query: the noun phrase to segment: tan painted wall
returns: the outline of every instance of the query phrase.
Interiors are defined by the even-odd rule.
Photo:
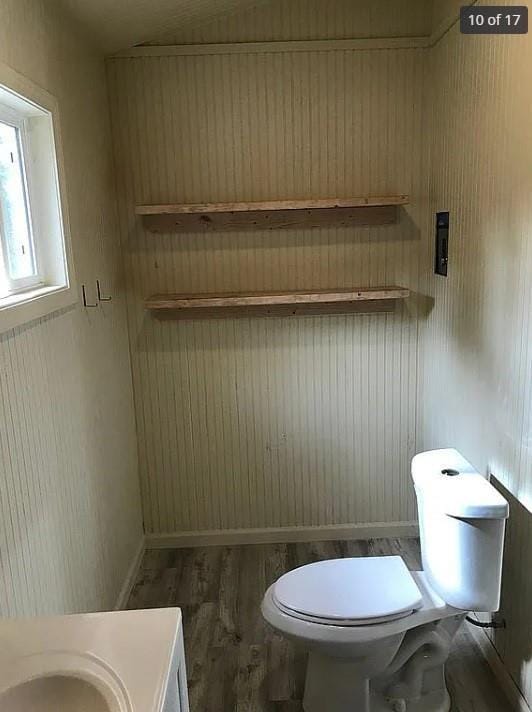
[[[430,36],[432,3],[428,0],[356,0],[288,0],[270,0],[250,9],[226,15],[215,20],[166,32],[160,37],[148,43],[156,45],[164,44],[304,40],[376,37]]]
[[[109,54],[139,44],[159,35],[171,27],[193,27],[224,15],[268,2],[268,0],[91,0],[61,0],[62,4],[85,26],[91,29],[93,41]]]
[[[419,447],[457,446],[481,471],[490,471],[507,488],[511,509],[506,551],[502,613],[509,627],[493,637],[505,665],[532,704],[532,586],[531,567],[532,533],[532,171],[532,42],[529,36],[508,38],[464,37],[456,26],[430,51],[429,86],[438,86],[446,102],[434,102],[426,136],[432,137],[430,163],[430,211],[450,209],[452,219],[449,275],[447,279],[432,276],[432,224],[428,224],[423,290],[436,301],[422,332],[421,349],[422,362],[419,419]]]
[[[0,336],[0,613],[5,616],[101,609],[113,606],[141,536],[135,436],[124,299],[113,192],[104,67],[101,59],[87,50],[85,40],[44,0],[2,0],[0,7],[0,60],[55,95],[59,101],[66,168],[66,183],[78,282],[90,284],[91,297],[97,276],[113,297],[113,302],[98,310],[69,309]]]
[[[145,521],[148,532],[407,521],[415,516],[408,471],[415,444],[417,322],[409,304],[394,315],[306,318],[225,320],[211,322],[159,323],[143,311],[143,299],[151,293],[398,284],[417,290],[420,235],[421,156],[420,151],[423,50],[396,50],[114,59],[108,62],[119,189],[120,217],[129,287],[129,309]],[[133,209],[136,203],[363,195],[410,192],[413,204],[402,212],[399,225],[385,228],[296,230],[200,235],[158,236],[145,232]]]
[[[446,25],[448,21],[459,16],[461,6],[475,3],[479,0],[471,0],[468,2],[465,0],[433,0],[432,5],[432,28],[434,32]]]

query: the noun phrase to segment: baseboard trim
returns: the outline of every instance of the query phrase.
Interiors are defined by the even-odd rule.
[[[491,669],[503,692],[510,704],[510,708],[516,712],[532,712],[531,708],[505,666],[500,657],[492,642],[484,630],[473,625],[469,625],[468,630],[478,647],[480,652]]]
[[[143,535],[128,569],[127,573],[115,604],[114,610],[124,610],[135,582],[141,566],[141,564],[146,547],[146,539]]]
[[[343,539],[355,540],[360,539],[399,537],[413,537],[418,536],[418,526],[416,522],[393,522],[391,523],[380,523],[341,525],[334,525],[307,527],[291,527],[190,531],[147,534],[146,539],[146,548],[181,548],[202,546],[287,543]]]

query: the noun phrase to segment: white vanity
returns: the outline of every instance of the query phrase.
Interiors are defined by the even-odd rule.
[[[5,619],[0,622],[0,712],[56,712],[59,708],[73,712],[189,712],[181,611],[176,608],[126,611],[28,619]]]

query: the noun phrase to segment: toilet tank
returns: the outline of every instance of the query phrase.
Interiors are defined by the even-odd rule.
[[[412,474],[417,498],[423,568],[431,586],[446,603],[464,611],[495,611],[499,609],[505,524],[509,514],[508,503],[495,488],[453,448],[420,453],[412,459]]]

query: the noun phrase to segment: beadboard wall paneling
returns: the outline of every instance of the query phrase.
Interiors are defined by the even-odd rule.
[[[66,171],[66,182],[77,282],[87,284],[91,300],[95,295],[95,278],[114,299],[98,310],[69,309],[0,335],[0,616],[47,614],[112,608],[142,536],[137,470],[136,445],[124,293],[111,168],[107,102],[103,60],[88,50],[84,37],[45,0],[2,0],[0,7],[0,60],[58,97]]]
[[[372,2],[347,0],[272,0],[254,7],[222,16],[208,22],[198,23],[192,26],[180,26],[174,23],[173,29],[146,44],[159,45],[202,43],[221,43],[358,38],[384,37],[427,36],[431,34],[431,3],[426,0],[376,0]]]
[[[417,291],[420,236],[418,219],[422,169],[420,148],[423,51],[403,51],[321,52],[203,57],[116,58],[108,62],[122,235],[128,281],[128,301],[145,525],[148,533],[375,522],[412,521],[415,511],[408,470],[415,443],[417,323],[412,302],[387,315],[160,322],[144,311],[143,301],[150,293],[289,289],[398,284]],[[159,235],[146,232],[134,212],[134,204],[341,196],[406,192],[412,196],[412,205],[402,208],[398,225],[371,228],[261,231],[230,233]]]
[[[420,365],[419,449],[454,445],[483,472],[490,471],[507,490],[511,505],[505,560],[502,612],[508,626],[493,636],[499,654],[528,701],[532,705],[532,614],[530,610],[532,531],[532,125],[530,109],[532,102],[532,43],[528,37],[462,37],[456,24],[430,51],[427,78],[446,100],[432,102],[427,135],[430,139],[430,203],[422,291],[434,298],[434,308],[421,330]],[[451,210],[449,277],[432,276],[433,211]]]

